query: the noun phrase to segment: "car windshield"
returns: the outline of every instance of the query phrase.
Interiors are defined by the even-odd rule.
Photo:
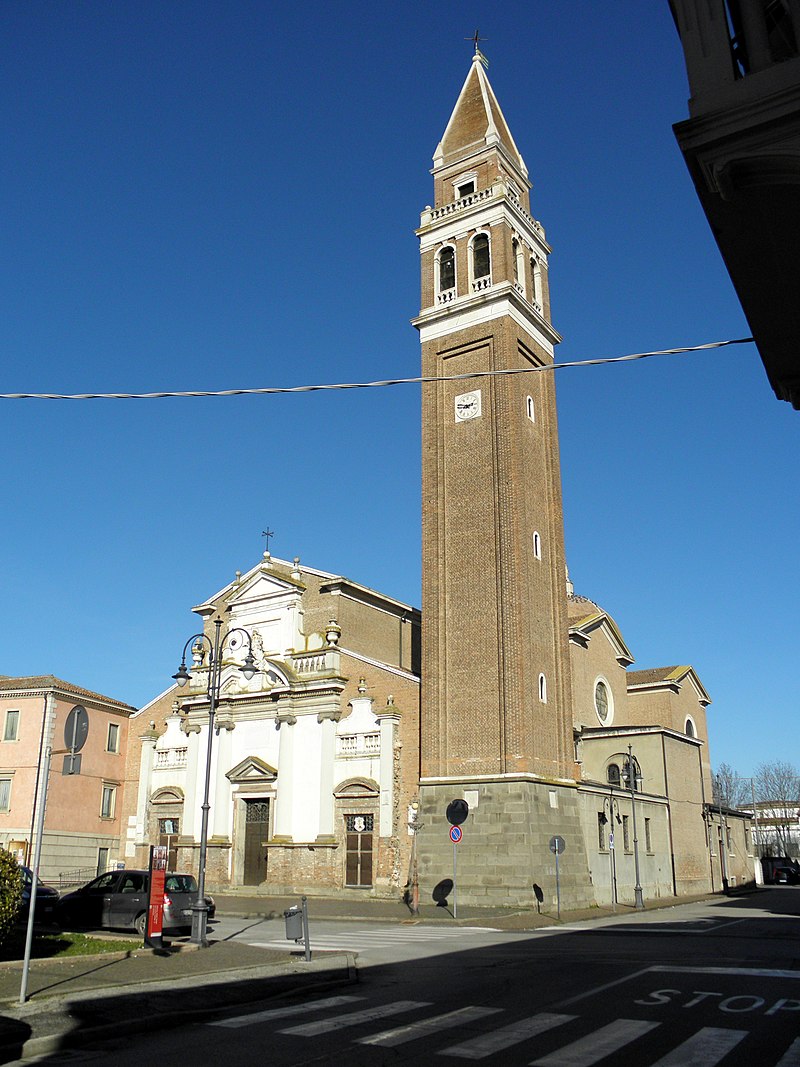
[[[165,890],[172,892],[176,892],[197,893],[197,884],[193,875],[167,875],[165,881]]]

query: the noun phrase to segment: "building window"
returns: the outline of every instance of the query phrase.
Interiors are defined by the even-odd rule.
[[[539,533],[536,530],[533,535],[533,550],[534,558],[540,561],[542,557],[541,542],[541,538]]]
[[[440,250],[437,257],[437,268],[438,272],[437,283],[437,294],[441,299],[446,293],[451,299],[456,285],[455,266],[455,249],[448,245]]]
[[[472,275],[472,284],[473,290],[477,291],[488,288],[490,284],[490,247],[488,234],[478,233],[473,239],[471,245]]]
[[[119,753],[119,725],[112,722],[108,724],[106,751],[110,753]]]
[[[598,846],[600,850],[606,850],[606,830],[607,818],[604,812],[598,812]]]
[[[8,812],[10,809],[10,802],[12,778],[9,776],[4,777],[0,777],[0,812]]]
[[[456,199],[460,199],[464,197],[472,195],[476,190],[476,183],[474,177],[461,179],[455,184],[455,191]]]
[[[613,697],[610,687],[604,679],[596,679],[594,693],[594,700],[595,708],[598,719],[603,726],[609,726],[613,720]]]
[[[621,783],[621,774],[619,765],[615,763],[610,763],[607,769],[607,780],[609,785],[619,787]]]
[[[116,795],[117,790],[115,786],[104,784],[102,788],[101,809],[101,817],[107,819],[112,819],[115,813]]]
[[[652,852],[651,823],[651,819],[646,817],[644,820],[645,836],[645,848],[648,853]]]
[[[540,702],[545,703],[547,702],[547,684],[545,674],[540,673],[538,682],[539,698]]]
[[[693,720],[691,716],[687,716],[685,724],[685,734],[689,737],[695,738],[697,735],[696,727]]]
[[[3,738],[4,741],[18,741],[19,719],[20,714],[19,710],[7,710],[5,720]]]
[[[535,406],[533,398],[531,396],[527,396],[526,401],[526,413],[528,418],[531,422],[535,422]]]
[[[622,818],[623,834],[623,844],[626,852],[630,851],[631,846],[630,842],[629,821],[629,816],[623,814]]]

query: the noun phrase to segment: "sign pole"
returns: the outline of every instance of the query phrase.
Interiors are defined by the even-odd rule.
[[[454,876],[453,881],[453,892],[454,914],[454,918],[457,919],[457,876],[456,878],[457,870],[457,845],[455,841],[453,843],[453,872]]]
[[[560,921],[560,883],[559,856],[566,850],[566,843],[563,837],[559,835],[555,835],[550,839],[549,846],[550,850],[555,856],[556,892],[557,890],[557,912],[558,918]]]

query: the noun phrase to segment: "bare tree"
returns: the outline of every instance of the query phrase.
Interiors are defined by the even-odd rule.
[[[728,808],[747,807],[750,795],[749,779],[741,778],[731,766],[726,763],[721,763],[713,777],[713,800],[716,805]]]
[[[797,834],[800,823],[800,775],[793,765],[784,761],[760,764],[755,773],[755,786],[759,810],[759,820],[766,837],[771,843],[773,853],[782,856],[789,856],[798,849]]]

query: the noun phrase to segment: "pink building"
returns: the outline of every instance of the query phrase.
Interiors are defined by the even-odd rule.
[[[78,877],[87,877],[116,863],[120,855],[120,813],[122,809],[129,718],[136,709],[117,700],[97,694],[51,676],[23,677],[0,677],[0,845],[26,861],[30,858],[35,820],[34,807],[38,780],[43,779],[48,747],[50,760],[40,871],[44,881],[55,880],[65,872],[81,872]]]

